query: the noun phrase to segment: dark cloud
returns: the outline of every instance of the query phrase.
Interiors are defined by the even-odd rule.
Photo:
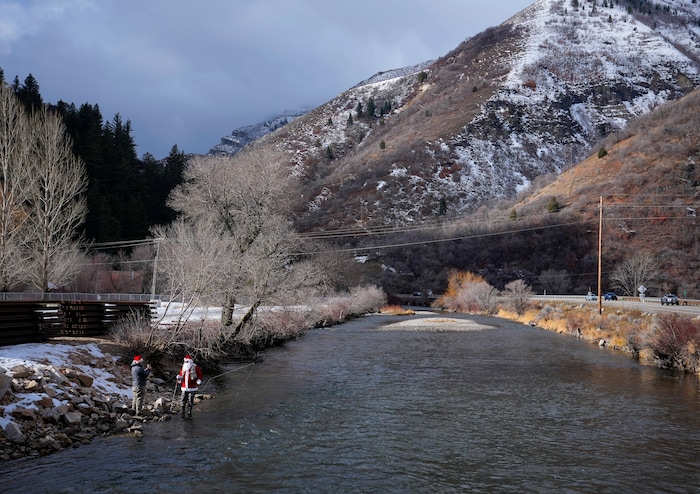
[[[38,80],[45,102],[98,103],[105,119],[111,120],[116,113],[131,121],[139,153],[150,152],[158,158],[165,156],[175,143],[184,152],[204,153],[224,135],[238,127],[262,120],[285,110],[317,106],[378,71],[407,66],[442,56],[468,37],[501,22],[530,4],[532,0],[500,0],[496,2],[469,2],[462,0],[339,0],[209,0],[198,2],[179,0],[28,0],[0,5],[0,65],[9,81],[16,75],[22,80],[30,73]]]

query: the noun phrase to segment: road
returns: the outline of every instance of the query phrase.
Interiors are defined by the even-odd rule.
[[[661,305],[659,297],[649,297],[642,303],[639,298],[625,297],[621,297],[616,301],[610,301],[602,300],[603,311],[617,308],[622,309],[638,310],[653,313],[676,313],[696,317],[700,316],[700,300],[688,300],[688,305],[683,305],[684,299],[681,300],[681,305]],[[566,301],[579,302],[597,308],[598,304],[598,300],[590,301],[586,301],[584,296],[575,296],[539,295],[532,298],[539,300]]]

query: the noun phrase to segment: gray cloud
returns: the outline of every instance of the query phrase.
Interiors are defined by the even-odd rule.
[[[203,0],[25,0],[0,4],[0,65],[9,81],[17,74],[21,82],[30,72],[38,81],[45,102],[98,103],[106,120],[111,120],[118,111],[124,120],[131,120],[139,154],[150,152],[160,159],[176,144],[185,152],[204,153],[232,129],[268,118],[284,110],[317,106],[378,71],[406,66],[443,56],[466,38],[503,21],[530,4],[533,0],[501,0],[497,2],[468,2],[464,0],[338,0]]]

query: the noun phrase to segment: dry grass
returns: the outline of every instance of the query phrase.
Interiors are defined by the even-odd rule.
[[[415,315],[415,311],[411,309],[406,309],[398,305],[387,305],[380,308],[380,314],[397,315]]]
[[[578,337],[585,340],[604,344],[608,347],[635,355],[639,354],[644,337],[653,331],[654,317],[639,311],[627,310],[619,310],[598,314],[597,309],[589,305],[568,303],[546,302],[548,303],[532,304],[522,315],[518,315],[512,310],[503,308],[499,309],[497,316],[502,318],[536,326],[546,330]]]

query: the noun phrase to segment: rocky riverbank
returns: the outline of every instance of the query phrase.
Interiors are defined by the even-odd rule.
[[[118,356],[103,350],[107,344],[54,342],[37,345],[20,345],[0,348],[0,462],[28,456],[44,455],[90,443],[95,437],[117,434],[142,435],[146,422],[168,420],[179,411],[179,404],[173,404],[174,388],[161,379],[151,376],[147,387],[146,408],[136,417],[131,409],[131,382],[130,367],[120,361]],[[198,394],[198,400],[209,397]]]

